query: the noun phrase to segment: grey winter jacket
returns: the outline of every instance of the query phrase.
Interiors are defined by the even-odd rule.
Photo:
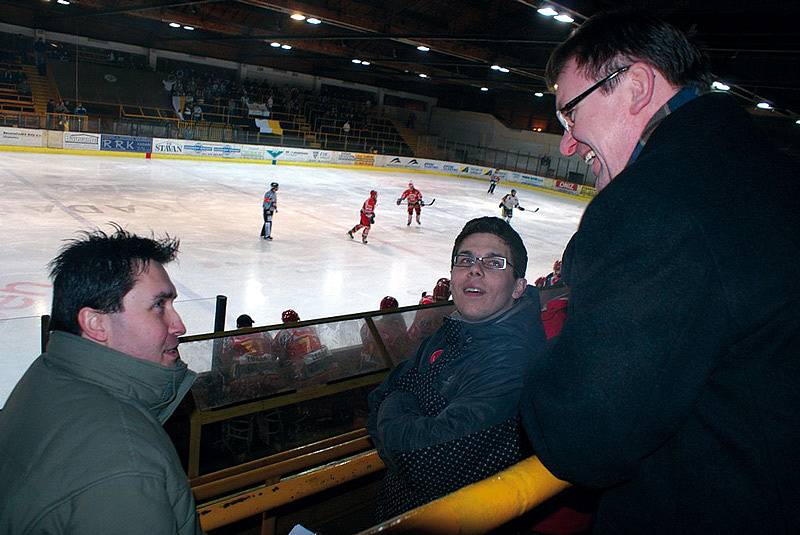
[[[162,426],[191,387],[196,376],[180,360],[174,369],[134,358],[73,335],[57,331],[51,337],[47,351],[34,362],[15,388],[0,415],[0,535],[67,533],[74,534],[202,534],[195,508],[195,502],[175,449]]]

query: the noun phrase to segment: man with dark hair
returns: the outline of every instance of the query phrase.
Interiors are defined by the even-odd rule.
[[[456,239],[451,258],[451,290],[457,311],[443,321],[442,327],[422,344],[413,358],[398,364],[381,386],[370,395],[369,433],[388,470],[377,500],[377,517],[383,520],[489,476],[524,458],[518,414],[524,375],[531,361],[530,352],[545,345],[545,336],[539,317],[538,291],[526,283],[527,252],[521,238],[506,222],[494,217],[482,217],[468,222]]]
[[[800,183],[796,167],[764,140],[745,111],[728,95],[707,93],[709,74],[701,53],[678,29],[649,15],[629,12],[593,16],[553,53],[546,74],[555,91],[557,115],[565,130],[559,147],[565,156],[577,155],[593,167],[599,192],[589,205],[564,255],[563,278],[571,290],[569,315],[560,336],[530,376],[523,406],[524,425],[540,459],[559,478],[603,490],[595,531],[602,533],[800,533],[800,280],[797,276]]]
[[[177,293],[163,265],[174,259],[179,241],[168,237],[158,240],[139,237],[116,226],[112,235],[97,230],[67,244],[50,264],[53,282],[52,331],[47,350],[34,362],[16,386],[0,416],[0,533],[45,533],[192,534],[201,533],[193,496],[175,449],[162,426],[192,386],[195,376],[178,357],[178,338],[186,329],[173,305]]]

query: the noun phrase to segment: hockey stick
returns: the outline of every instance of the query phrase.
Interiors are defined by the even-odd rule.
[[[425,203],[423,202],[422,206],[431,206],[435,203],[436,199],[435,197],[431,202],[427,203]]]

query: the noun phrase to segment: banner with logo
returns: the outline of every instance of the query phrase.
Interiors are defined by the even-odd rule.
[[[560,180],[554,180],[554,186],[556,190],[566,192],[572,194],[577,194],[579,191],[579,185],[577,184]]]
[[[356,158],[355,153],[345,152],[336,153],[335,159],[335,163],[347,165],[354,165]]]
[[[372,154],[365,154],[355,153],[355,165],[360,166],[369,166],[371,167],[375,165],[375,156]]]
[[[107,134],[102,134],[100,141],[100,150],[105,151],[127,152],[146,153],[151,152],[152,148],[152,139],[145,137]]]
[[[0,145],[15,146],[44,147],[46,140],[45,135],[43,130],[26,129],[7,127],[0,127]]]
[[[91,150],[96,151],[100,150],[100,144],[101,134],[69,132],[63,132],[63,148],[67,149],[86,150]]]

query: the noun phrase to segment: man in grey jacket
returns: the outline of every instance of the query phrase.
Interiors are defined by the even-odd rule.
[[[12,392],[0,417],[0,535],[38,533],[202,534],[191,491],[175,450],[162,426],[189,390],[196,376],[178,357],[178,338],[186,329],[173,304],[177,292],[163,266],[177,254],[178,241],[167,237],[161,240],[142,238],[116,227],[111,235],[96,230],[68,244],[50,264],[53,281],[52,334],[46,351],[31,366]]]

